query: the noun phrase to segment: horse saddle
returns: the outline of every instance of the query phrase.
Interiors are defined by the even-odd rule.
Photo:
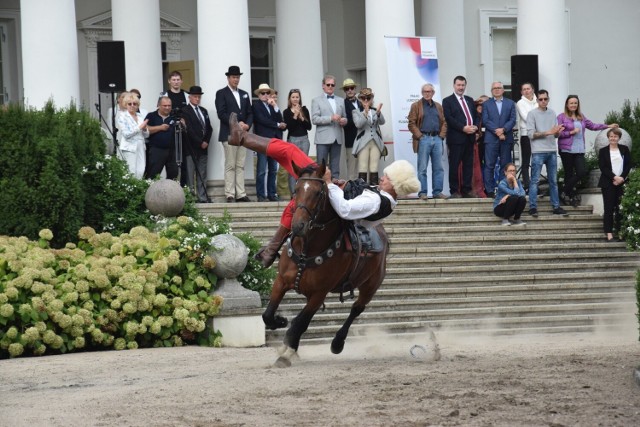
[[[355,252],[359,252],[362,256],[368,253],[378,253],[383,251],[384,245],[382,240],[378,232],[375,228],[368,228],[356,223],[351,222],[348,228],[349,239],[347,239],[351,250]]]

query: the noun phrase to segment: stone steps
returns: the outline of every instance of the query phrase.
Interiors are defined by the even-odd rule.
[[[492,213],[492,201],[487,199],[421,200],[401,200],[393,215],[384,221],[391,243],[386,278],[372,302],[354,324],[350,336],[356,337],[367,331],[383,330],[395,334],[418,335],[427,327],[454,330],[478,330],[498,334],[572,332],[590,331],[603,326],[615,327],[628,321],[635,312],[635,276],[640,264],[639,254],[627,252],[624,242],[608,243],[604,241],[601,216],[593,214],[591,206],[568,207],[569,217],[554,216],[546,198],[539,205],[540,216],[536,219],[524,214],[525,226],[503,227]],[[200,204],[201,212],[215,216],[231,213],[233,232],[249,232],[266,242],[276,230],[281,213],[288,202],[275,203]],[[336,293],[326,298],[324,310],[317,313],[303,338],[303,342],[329,342],[346,318],[352,303],[347,293],[341,304]],[[280,313],[290,319],[302,309],[306,298],[289,291],[281,304]],[[267,341],[271,346],[281,343],[285,330],[267,331]]]

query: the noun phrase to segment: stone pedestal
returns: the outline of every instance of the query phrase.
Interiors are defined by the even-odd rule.
[[[248,258],[248,249],[237,237],[230,235],[218,235],[213,238],[212,245],[215,249],[208,254],[217,262],[213,270],[219,279],[217,288],[213,293],[222,297],[223,301],[220,313],[212,319],[212,328],[221,332],[222,336],[222,345],[228,347],[250,347],[261,346],[265,344],[265,326],[261,317],[261,300],[258,292],[245,289],[236,278],[245,268]]]

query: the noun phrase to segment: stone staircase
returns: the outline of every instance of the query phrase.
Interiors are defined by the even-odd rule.
[[[385,219],[385,227],[390,237],[391,247],[386,278],[373,300],[352,327],[352,335],[370,329],[402,334],[418,333],[427,327],[457,331],[479,331],[504,334],[592,331],[599,327],[615,328],[635,321],[635,276],[640,264],[640,255],[627,251],[624,243],[608,243],[604,241],[601,216],[593,214],[591,206],[567,207],[570,217],[552,216],[547,197],[539,205],[540,215],[538,219],[524,215],[527,226],[500,226],[500,220],[493,215],[491,201],[487,199],[422,200],[402,200],[391,217]],[[285,202],[267,203],[208,204],[199,206],[203,213],[220,217],[226,208],[233,217],[233,232],[249,232],[266,242],[275,231]],[[330,340],[347,317],[351,304],[350,300],[340,303],[337,295],[328,295],[325,310],[317,313],[302,341],[325,342]],[[280,313],[290,319],[305,305],[304,297],[289,291],[280,308]],[[267,344],[280,344],[284,330],[267,332]]]

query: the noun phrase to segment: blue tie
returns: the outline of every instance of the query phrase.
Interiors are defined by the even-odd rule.
[[[334,95],[327,95],[327,99],[334,99]]]

